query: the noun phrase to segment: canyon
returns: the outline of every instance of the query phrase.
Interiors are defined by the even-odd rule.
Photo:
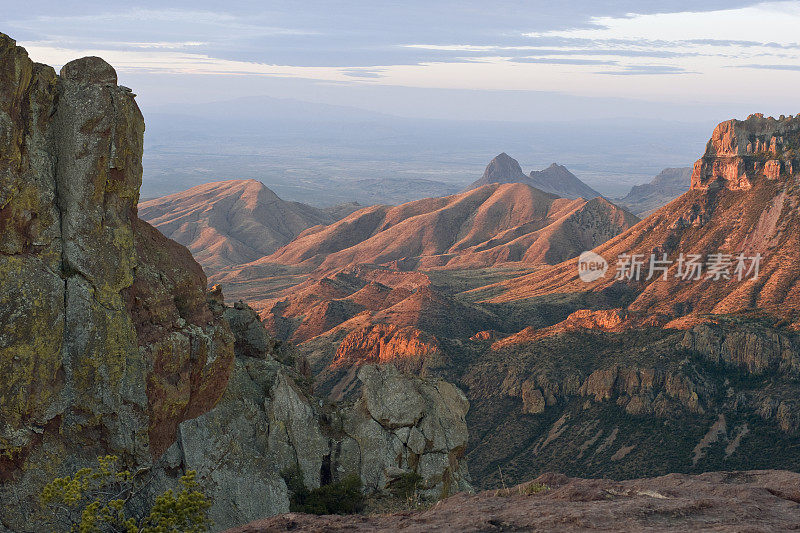
[[[208,512],[218,530],[245,525],[239,531],[421,529],[457,524],[468,530],[546,528],[609,529],[623,519],[630,530],[683,530],[713,524],[721,530],[794,527],[799,512],[800,427],[800,215],[800,116],[773,118],[757,114],[718,124],[679,196],[642,220],[587,187],[560,165],[526,175],[505,153],[492,160],[481,180],[464,192],[388,206],[344,205],[325,210],[285,201],[253,179],[216,182],[140,204],[144,121],[132,90],[119,85],[115,68],[96,56],[68,62],[60,71],[34,62],[9,36],[0,36],[0,365],[0,533],[38,531],[48,527],[34,521],[38,493],[47,481],[93,464],[100,455],[113,454],[150,481],[129,505],[144,508],[190,470],[213,502]],[[412,475],[415,493],[431,509],[344,517],[288,515],[293,495],[288,471],[311,491],[355,476],[367,497],[384,498]],[[726,256],[728,270],[687,279],[679,257]],[[588,250],[609,263],[606,274],[588,282],[579,274],[580,253]],[[662,258],[662,271],[643,261],[640,277],[625,270],[625,257]],[[734,257],[760,257],[759,270],[737,277]],[[647,190],[636,205],[651,206]]]
[[[577,246],[566,247],[574,258],[549,260],[474,262],[473,238],[520,227],[513,214],[537,212],[517,206],[554,206],[575,200],[558,199],[523,184],[486,184],[456,196],[415,202],[394,208],[366,209],[332,225],[309,231],[272,255],[218,278],[254,306],[272,335],[295,343],[315,377],[315,390],[337,402],[358,394],[357,370],[364,364],[389,363],[406,372],[447,379],[464,390],[472,405],[466,419],[471,432],[466,457],[476,488],[490,488],[505,483],[522,483],[549,469],[573,476],[602,476],[623,479],[633,476],[760,468],[797,468],[799,458],[791,445],[797,435],[798,340],[797,257],[797,119],[753,117],[724,123],[716,128],[704,154],[686,180],[687,192],[638,223],[633,219],[591,249],[610,264],[605,276],[588,284],[579,277]],[[728,256],[727,270],[715,277],[680,278],[680,256]],[[638,277],[618,275],[625,255],[664,259],[669,266],[652,277],[646,260]],[[458,231],[448,232],[440,214],[477,199],[484,202]],[[522,175],[511,158],[499,157],[488,166],[486,175]],[[761,257],[758,275],[736,276],[736,256]],[[507,215],[493,218],[507,225],[486,225],[482,214],[491,208]],[[610,205],[606,199],[595,199],[583,205]],[[563,249],[563,240],[549,239],[549,246]],[[758,451],[776,446],[780,450],[766,456]],[[524,240],[528,255],[537,247]],[[437,243],[441,234],[448,249]]]

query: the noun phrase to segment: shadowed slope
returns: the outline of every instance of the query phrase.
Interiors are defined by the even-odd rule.
[[[633,186],[630,192],[624,197],[617,200],[620,205],[624,206],[640,217],[646,216],[675,199],[689,190],[692,167],[683,168],[667,168],[660,172],[650,183]]]
[[[532,171],[530,174],[530,180],[525,182],[532,186],[553,194],[566,198],[593,198],[601,196],[601,194],[584,183],[565,167],[554,162],[550,167],[540,171]]]

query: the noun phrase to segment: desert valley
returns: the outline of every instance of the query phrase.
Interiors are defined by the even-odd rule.
[[[708,125],[708,141],[692,167],[668,167],[624,194],[602,194],[560,163],[528,170],[505,151],[489,161],[483,174],[447,184],[442,194],[389,203],[305,203],[283,198],[256,178],[209,181],[163,196],[141,198],[147,117],[112,65],[94,55],[66,62],[60,70],[32,60],[27,49],[0,33],[0,448],[0,533],[55,531],[394,531],[787,531],[800,529],[800,114],[772,117],[758,112]]]

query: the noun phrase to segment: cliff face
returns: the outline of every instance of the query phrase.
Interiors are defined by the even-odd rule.
[[[335,406],[315,398],[293,369],[275,360],[272,349],[265,349],[266,333],[252,310],[240,304],[224,311],[237,336],[237,353],[233,373],[221,402],[209,412],[180,424],[177,441],[164,455],[162,472],[194,470],[213,502],[210,513],[216,527],[226,528],[271,515],[289,512],[290,495],[281,473],[297,471],[308,489],[356,475],[360,477],[368,494],[385,492],[406,473],[416,472],[421,478],[418,488],[424,497],[436,499],[471,488],[464,455],[468,436],[465,419],[469,404],[457,387],[438,379],[425,380],[400,373],[393,367],[364,366],[357,374],[355,400]],[[166,489],[168,476],[160,474],[153,492]]]
[[[74,464],[108,452],[143,465],[160,455],[174,441],[177,424],[212,407],[223,393],[233,360],[233,339],[226,322],[206,305],[206,277],[187,251],[138,219],[136,209],[142,172],[141,162],[144,121],[129,89],[118,86],[115,70],[100,58],[86,58],[66,64],[58,77],[52,68],[33,63],[11,39],[0,34],[0,231],[4,238],[0,248],[0,458],[0,481],[9,483],[0,488],[3,501],[19,502],[39,479],[58,473],[64,464]]]
[[[752,188],[756,180],[763,179],[776,180],[800,172],[800,115],[794,117],[766,118],[760,114],[753,114],[744,121],[734,120],[727,121],[718,125],[707,145],[705,155],[695,164],[691,182],[692,189],[707,189],[719,180],[721,186],[734,190],[747,190]]]

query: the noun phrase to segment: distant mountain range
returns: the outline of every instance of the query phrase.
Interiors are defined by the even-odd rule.
[[[565,167],[556,163],[541,171],[532,171],[529,176],[523,172],[518,162],[505,153],[501,153],[492,160],[487,167],[482,177],[471,184],[468,190],[492,183],[522,183],[559,197],[573,199],[579,198],[590,199],[602,196],[601,194],[584,183]]]
[[[359,204],[348,204],[321,209],[297,202],[286,202],[261,183],[254,180],[230,180],[201,185],[179,193],[139,203],[139,216],[158,228],[162,233],[187,247],[207,271],[214,272],[227,266],[248,263],[273,252],[310,227],[329,224],[360,208]]]
[[[209,181],[249,178],[260,180],[282,198],[322,207],[355,200],[367,206],[376,203],[399,203],[458,192],[481,174],[489,158],[502,151],[518,155],[521,161],[562,162],[589,185],[609,198],[625,195],[632,185],[648,180],[664,167],[685,165],[707,139],[705,122],[689,124],[639,119],[583,119],[579,121],[523,122],[455,121],[387,116],[349,107],[266,97],[252,97],[200,104],[185,103],[156,107],[141,104],[148,121],[142,194],[145,199],[172,194]],[[358,179],[394,180],[392,197],[360,197]],[[577,130],[602,128],[606,135],[576,135]],[[421,190],[407,184],[408,180],[426,180]]]
[[[650,183],[633,186],[630,192],[625,196],[614,201],[625,207],[638,216],[646,216],[680,196],[689,190],[692,167],[683,167],[681,168],[667,168],[660,172]]]

